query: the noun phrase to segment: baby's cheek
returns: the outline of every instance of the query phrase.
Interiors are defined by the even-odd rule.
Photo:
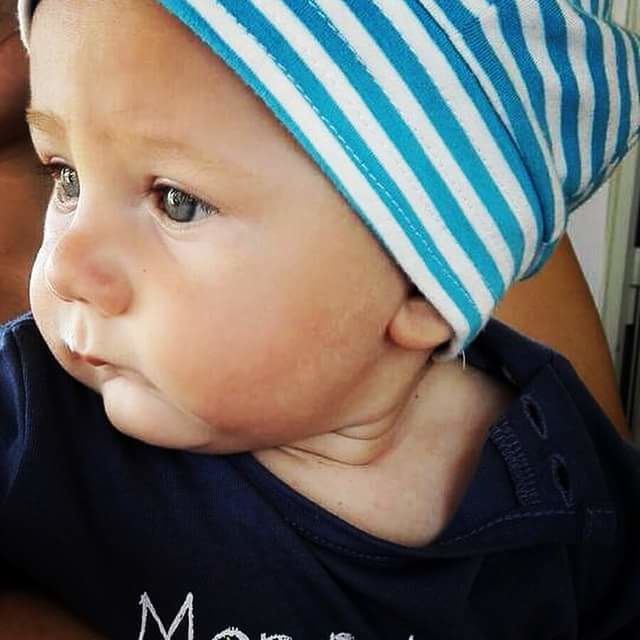
[[[32,270],[29,283],[29,290],[30,306],[37,326],[50,348],[51,348],[56,331],[55,314],[55,301],[52,299],[53,295],[46,286],[44,278],[44,267],[48,254],[48,247],[43,244],[36,257]]]
[[[269,370],[257,371],[253,363],[246,360],[226,343],[229,353],[221,353],[221,345],[216,349],[203,347],[195,354],[189,350],[185,353],[172,347],[157,355],[156,361],[158,369],[157,383],[164,396],[180,409],[211,426],[217,434],[246,443],[246,449],[273,445],[274,429],[280,430],[288,421],[288,414],[295,409],[294,402],[280,406],[279,400],[281,389],[276,378],[277,370],[272,377]]]

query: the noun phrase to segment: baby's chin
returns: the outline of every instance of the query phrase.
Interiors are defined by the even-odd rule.
[[[209,426],[195,418],[187,415],[165,399],[154,389],[142,380],[115,370],[102,382],[100,390],[104,403],[105,412],[112,425],[121,432],[152,445],[169,448],[187,450],[205,445],[210,439]]]
[[[254,448],[242,435],[220,430],[205,420],[182,409],[146,381],[143,377],[131,372],[116,370],[107,376],[100,384],[99,392],[102,396],[106,415],[111,423],[118,431],[151,445],[172,449],[189,451],[194,453],[223,454],[246,452]]]

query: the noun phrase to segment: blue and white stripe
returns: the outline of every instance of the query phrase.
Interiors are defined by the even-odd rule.
[[[322,169],[403,270],[454,328],[454,339],[436,358],[451,359],[477,335],[512,282],[535,273],[545,263],[566,228],[568,213],[596,189],[637,139],[640,126],[640,66],[638,37],[609,22],[610,0],[157,0],[192,30],[255,91]],[[20,0],[19,9],[23,39],[26,45],[33,2]]]

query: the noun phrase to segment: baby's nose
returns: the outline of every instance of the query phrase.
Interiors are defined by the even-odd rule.
[[[80,301],[93,305],[102,316],[115,316],[126,312],[131,302],[132,289],[121,259],[101,243],[99,238],[82,226],[72,224],[61,234],[47,257],[44,268],[44,276],[47,287],[59,299],[66,302]]]

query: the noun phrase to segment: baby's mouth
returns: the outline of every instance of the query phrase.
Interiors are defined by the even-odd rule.
[[[95,367],[101,367],[109,364],[105,360],[89,355],[82,354],[72,351],[70,351],[72,359],[76,360],[80,360],[85,362]]]
[[[69,358],[75,366],[89,365],[92,370],[105,370],[108,368],[116,368],[111,363],[99,357],[87,353],[83,353],[76,351],[70,346],[65,344],[66,350]]]
[[[81,353],[73,350],[67,346],[68,355],[74,365],[82,367],[92,375],[92,379],[100,386],[110,380],[116,377],[122,377],[143,385],[151,389],[152,387],[144,377],[135,371],[119,364],[104,360],[100,357],[87,353]],[[95,385],[91,384],[92,388]]]

